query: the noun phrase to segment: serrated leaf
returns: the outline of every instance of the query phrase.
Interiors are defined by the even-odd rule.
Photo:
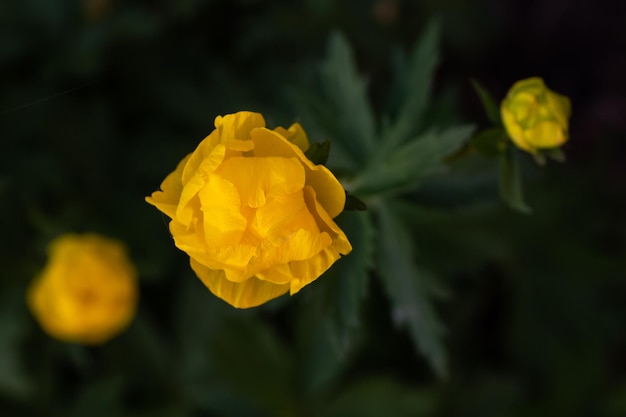
[[[347,357],[353,350],[361,336],[361,308],[368,290],[370,271],[373,266],[374,236],[375,230],[369,213],[363,212],[342,214],[336,219],[337,223],[344,231],[352,243],[353,251],[347,256],[341,258],[319,279],[315,282],[307,293],[310,302],[301,304],[302,308],[297,331],[298,346],[300,354],[296,357],[299,361],[297,365],[300,390],[313,400],[315,407],[320,406],[315,401],[323,393],[329,391],[345,367]]]
[[[410,417],[431,416],[435,407],[435,399],[431,392],[412,387],[407,387],[389,378],[380,377],[367,379],[351,385],[334,400],[321,417]]]
[[[310,145],[309,149],[305,152],[305,156],[313,163],[319,165],[325,165],[328,159],[330,151],[331,142],[327,140],[323,142],[316,142]]]
[[[405,78],[400,84],[402,88],[396,89],[403,92],[404,96],[400,98],[402,103],[394,120],[382,136],[382,149],[376,152],[384,157],[401,144],[414,136],[420,127],[420,119],[429,100],[432,88],[432,81],[434,72],[439,60],[438,45],[440,30],[440,22],[433,18],[426,28],[423,34],[413,49],[406,71],[397,71],[398,74],[403,74]]]
[[[344,36],[337,32],[332,34],[329,41],[327,57],[320,70],[324,92],[332,106],[336,135],[333,139],[340,142],[353,156],[357,163],[366,161],[374,145],[374,140],[376,129],[374,116],[367,92],[367,82],[359,75],[352,50]]]
[[[383,203],[379,206],[378,215],[379,221],[378,270],[392,305],[392,316],[397,324],[407,327],[417,351],[427,359],[435,373],[442,378],[447,375],[447,359],[442,339],[444,328],[437,315],[431,300],[432,296],[428,273],[416,264],[413,241],[406,226],[392,209],[388,207],[389,203]]]
[[[473,87],[480,99],[486,114],[489,120],[498,125],[502,125],[501,118],[499,108],[492,96],[477,80],[472,78],[470,81]]]
[[[347,235],[353,247],[353,251],[348,255],[341,258],[320,278],[318,299],[321,303],[320,307],[323,315],[331,321],[329,327],[336,349],[341,352],[349,346],[350,328],[360,326],[360,310],[362,302],[367,290],[370,269],[373,265],[374,239],[374,229],[370,215],[366,212],[352,212],[350,213],[343,213],[336,219],[337,223]]]
[[[506,134],[502,128],[491,128],[480,132],[471,139],[471,147],[484,156],[492,158],[501,155],[506,149],[506,143],[507,139]]]
[[[432,131],[427,132],[415,140],[403,146],[394,152],[387,160],[368,167],[362,176],[357,179],[355,186],[357,191],[363,194],[382,193],[388,193],[416,185],[422,178],[444,167],[444,158],[460,148],[465,141],[469,138],[474,130],[474,126],[457,126],[440,132]]]
[[[504,202],[510,207],[515,210],[525,214],[530,214],[532,211],[529,206],[525,203],[523,196],[521,172],[518,162],[510,146],[500,157],[500,194]]]

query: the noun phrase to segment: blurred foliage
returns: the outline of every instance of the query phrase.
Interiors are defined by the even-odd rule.
[[[537,2],[447,1],[191,0],[168,2],[89,0],[60,3],[28,0],[0,3],[0,72],[4,81],[0,96],[0,407],[3,416],[451,416],[626,416],[626,322],[624,131],[619,93],[626,64],[614,51],[626,42],[626,32],[617,24],[625,15],[624,7],[596,2],[578,6]],[[208,132],[215,115],[244,109],[262,112],[273,127],[300,120],[313,142],[332,141],[328,163],[350,192],[367,203],[369,211],[342,213],[338,219],[355,250],[294,298],[283,297],[253,311],[236,311],[211,295],[189,269],[187,257],[172,245],[165,220],[142,200]],[[40,330],[24,306],[24,289],[44,263],[46,243],[63,232],[98,232],[127,242],[141,278],[141,298],[138,316],[127,332],[103,346],[90,348],[53,341]],[[572,99],[574,111],[567,163],[537,167],[531,158],[516,155],[508,176],[524,176],[524,197],[534,214],[520,215],[499,202],[499,162],[483,152],[470,124],[484,131],[490,126],[469,80],[475,76],[497,99],[514,80],[538,74]],[[585,19],[595,13],[601,28]]]

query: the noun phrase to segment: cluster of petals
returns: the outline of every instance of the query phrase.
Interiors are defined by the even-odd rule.
[[[240,112],[215,118],[215,128],[164,180],[159,190],[145,200],[171,218],[169,226],[176,246],[189,255],[192,269],[212,293],[236,307],[245,308],[259,305],[286,293],[294,294],[316,279],[338,259],[352,249],[346,236],[333,220],[344,208],[345,192],[338,180],[326,167],[312,163],[304,154],[309,145],[305,132],[297,123],[288,128],[267,129],[262,115],[251,112]]]
[[[48,247],[49,257],[46,265],[30,286],[27,293],[27,304],[42,327],[49,335],[63,341],[91,345],[104,343],[122,331],[131,321],[135,314],[138,296],[136,271],[127,256],[125,247],[121,242],[94,234],[65,234],[52,241]]]
[[[549,89],[541,78],[533,77],[516,82],[511,88],[501,105],[501,114],[504,125],[511,140],[521,149],[531,153],[535,153],[542,149],[556,148],[564,144],[569,139],[569,120],[571,113],[571,104],[568,98]]]

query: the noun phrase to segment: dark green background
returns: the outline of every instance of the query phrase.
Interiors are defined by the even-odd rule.
[[[109,1],[104,9],[92,8],[96,1],[21,0],[0,2],[0,414],[8,416],[211,416],[215,415],[470,416],[626,416],[626,152],[626,53],[626,5],[618,1],[408,1],[253,0]],[[483,110],[468,81],[474,76],[499,99],[514,81],[538,74],[553,89],[572,98],[571,141],[564,147],[569,161],[537,169],[527,163],[525,190],[534,215],[520,215],[499,204],[494,174],[483,182],[441,186],[435,180],[412,195],[429,213],[412,224],[422,259],[443,278],[450,297],[436,304],[448,329],[446,344],[450,357],[450,378],[439,381],[412,348],[409,338],[391,325],[389,306],[376,280],[370,285],[354,347],[342,357],[332,350],[310,352],[308,342],[319,330],[306,312],[306,295],[281,300],[254,311],[235,311],[210,295],[191,274],[185,256],[172,246],[163,216],[142,200],[212,128],[214,115],[243,110],[262,111],[271,125],[287,125],[300,117],[290,98],[293,91],[304,91],[322,59],[330,31],[340,29],[353,45],[361,72],[369,79],[374,106],[382,109],[392,75],[389,64],[394,47],[410,48],[434,12],[443,19],[442,62],[436,78],[435,95],[449,117],[487,127]],[[24,288],[44,263],[46,242],[62,232],[94,231],[126,241],[140,273],[142,297],[138,317],[128,332],[103,347],[86,349],[55,342],[42,333],[23,305]],[[334,378],[307,370],[339,360]]]

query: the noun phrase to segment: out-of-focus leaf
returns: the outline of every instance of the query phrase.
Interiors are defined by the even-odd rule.
[[[376,129],[374,116],[367,93],[367,83],[358,73],[352,51],[345,37],[336,31],[330,37],[327,57],[320,70],[324,92],[335,112],[334,117],[337,130],[333,141],[340,141],[345,148],[351,153],[356,162],[364,163],[367,159],[374,146],[374,141]]]
[[[439,61],[438,46],[440,23],[434,18],[428,25],[420,39],[416,44],[411,54],[407,69],[404,73],[405,77],[398,91],[404,92],[404,97],[399,98],[402,103],[394,122],[382,133],[382,149],[376,152],[384,157],[395,149],[402,143],[414,137],[420,127],[420,119],[431,94],[433,73]]]
[[[477,80],[472,78],[471,81],[472,86],[478,95],[480,99],[485,110],[487,116],[490,121],[498,125],[502,125],[501,118],[499,108],[492,96]]]
[[[431,392],[411,387],[404,386],[391,379],[385,378],[373,378],[352,385],[332,402],[322,416],[329,417],[410,417],[431,416],[434,410],[435,398]]]
[[[216,368],[223,379],[231,384],[236,389],[254,399],[273,415],[293,415],[295,396],[291,379],[292,359],[289,353],[269,327],[263,322],[252,315],[241,315],[222,320],[218,336],[215,337],[209,349]]]
[[[543,151],[548,157],[557,162],[565,162],[566,158],[565,154],[561,148],[552,148],[550,149],[543,150]]]
[[[344,213],[337,219],[337,223],[347,235],[353,247],[353,251],[336,262],[332,267],[321,279],[320,285],[323,285],[325,311],[325,315],[335,320],[338,332],[337,337],[344,333],[345,327],[354,327],[360,325],[360,307],[367,290],[369,270],[373,265],[373,258],[375,233],[370,214],[363,212],[358,213]]]
[[[521,174],[519,164],[510,146],[502,154],[500,161],[500,193],[502,198],[507,205],[513,209],[525,214],[529,214],[533,211],[525,202],[523,196]]]
[[[444,167],[443,159],[459,148],[470,136],[474,128],[473,126],[460,126],[447,129],[441,132],[430,131],[395,151],[388,159],[377,164],[371,165],[357,181],[355,186],[358,191],[364,194],[380,192],[389,193],[417,184],[425,176]]]
[[[330,151],[331,142],[327,140],[323,142],[317,142],[313,143],[305,153],[308,159],[312,161],[314,164],[318,164],[325,165],[328,159]]]
[[[409,230],[394,211],[389,207],[389,203],[381,203],[378,208],[379,228],[380,237],[378,241],[378,260],[379,272],[391,301],[393,318],[396,323],[407,327],[417,351],[424,355],[437,375],[444,378],[447,374],[447,363],[446,354],[442,339],[444,329],[432,304],[433,288],[431,281],[432,277],[422,268],[418,267],[415,261],[415,249]]]
[[[498,156],[504,152],[506,148],[506,134],[502,128],[492,128],[480,132],[471,139],[471,147],[484,156],[492,158]]]

